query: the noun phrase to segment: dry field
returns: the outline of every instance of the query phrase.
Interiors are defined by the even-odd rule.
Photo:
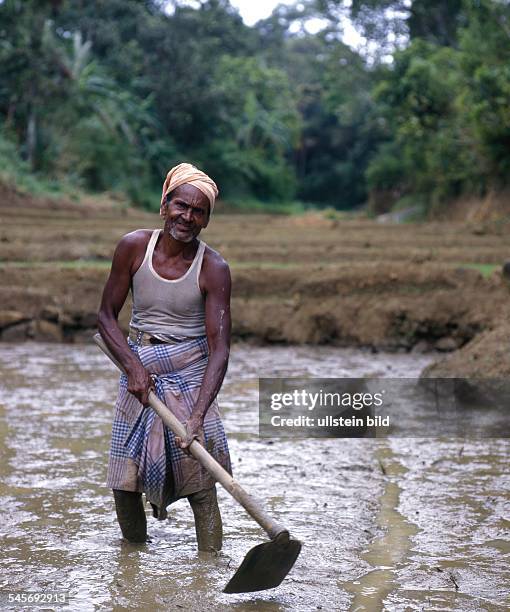
[[[465,347],[451,356],[453,363],[482,341],[481,355],[469,360],[483,371],[488,341],[492,355],[508,334],[506,322],[509,293],[500,272],[502,263],[510,257],[507,236],[509,223],[489,224],[434,223],[420,224],[382,224],[366,219],[330,219],[317,213],[291,217],[283,216],[216,214],[201,237],[228,260],[233,274],[233,313],[235,338],[263,342],[287,342],[365,346],[374,349],[419,350],[436,349],[446,352]],[[115,244],[123,234],[139,227],[155,228],[161,224],[159,216],[110,204],[106,205],[31,200],[4,187],[0,192],[0,328],[3,341],[17,341],[27,337],[48,340],[80,341],[88,339],[95,325],[95,315]],[[498,354],[489,372],[498,372],[509,363]],[[121,319],[126,326],[129,314],[127,305]]]

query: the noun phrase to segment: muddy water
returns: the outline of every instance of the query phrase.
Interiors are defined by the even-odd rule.
[[[257,437],[257,376],[415,376],[428,362],[427,356],[379,355],[335,349],[236,347],[220,398],[236,476],[249,490],[265,500],[269,510],[305,544],[294,570],[279,588],[266,592],[232,596],[220,592],[250,547],[266,540],[260,529],[223,491],[219,492],[225,532],[224,550],[216,557],[196,554],[192,514],[185,499],[171,507],[168,522],[149,521],[150,544],[135,546],[120,541],[110,491],[104,486],[113,404],[116,391],[116,373],[94,346],[75,347],[37,344],[5,345],[0,345],[0,477],[2,554],[0,558],[0,592],[70,592],[72,610],[220,610],[277,612],[287,610],[503,610],[510,606],[510,561],[509,440],[306,440],[274,442]]]

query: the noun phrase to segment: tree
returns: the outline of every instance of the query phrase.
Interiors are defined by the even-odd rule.
[[[0,47],[0,110],[6,118],[8,128],[15,132],[21,144],[21,152],[34,170],[39,166],[40,143],[40,124],[46,114],[57,106],[65,95],[66,83],[69,76],[64,68],[58,61],[50,34],[52,25],[52,19],[60,3],[47,1],[25,0],[5,0],[0,6],[0,38],[3,42]]]
[[[482,0],[475,6],[470,6],[468,23],[459,33],[462,54],[461,67],[464,78],[464,89],[459,101],[459,111],[465,116],[478,143],[479,155],[484,161],[484,171],[486,175],[484,186],[500,187],[508,182],[510,167],[510,108],[508,102],[510,98],[510,4],[487,0]]]
[[[327,19],[341,31],[343,21],[349,17],[366,41],[365,55],[376,61],[383,59],[388,60],[396,50],[405,48],[410,41],[420,38],[442,46],[457,46],[457,29],[466,22],[466,0],[353,0],[349,4],[342,0],[314,0],[319,13]]]
[[[386,126],[387,141],[377,152],[368,168],[367,175],[374,202],[378,200],[377,193],[391,190],[394,195],[393,201],[386,201],[389,206],[403,196],[412,195],[415,201],[436,205],[460,194],[467,188],[479,183],[483,165],[478,157],[476,142],[460,110],[459,102],[462,95],[464,84],[460,68],[461,56],[459,52],[447,47],[442,47],[417,39],[407,49],[396,54],[394,65],[388,68],[375,93],[381,114],[381,120]]]
[[[378,139],[378,128],[371,120],[373,107],[370,91],[374,77],[373,71],[369,69],[361,56],[342,43],[336,35],[328,29],[313,35],[300,31],[296,34],[285,32],[280,45],[275,34],[277,27],[291,28],[292,20],[280,20],[281,11],[276,11],[271,18],[257,25],[261,38],[260,46],[264,55],[288,74],[291,87],[302,121],[302,127],[298,143],[294,151],[294,162],[298,179],[298,197],[303,200],[341,208],[351,208],[364,203],[367,194],[364,175],[368,161]],[[308,18],[309,14],[303,11],[296,13],[290,11],[284,14],[297,19]],[[266,39],[267,31],[270,38]]]
[[[214,91],[221,109],[221,114],[216,123],[213,138],[197,151],[209,165],[224,186],[224,192],[250,194],[263,199],[290,199],[295,193],[295,178],[288,160],[297,141],[300,124],[287,77],[281,70],[270,68],[255,58],[242,58],[225,55],[220,60],[214,74]]]

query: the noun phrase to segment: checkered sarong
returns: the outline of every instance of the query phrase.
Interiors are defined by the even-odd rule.
[[[109,488],[130,491],[145,492],[147,500],[154,506],[157,517],[161,519],[166,518],[166,507],[178,499],[213,486],[214,480],[194,458],[186,454],[176,445],[174,435],[151,408],[144,408],[136,398],[127,391],[127,376],[121,375],[113,425],[107,480]],[[163,344],[140,346],[128,340],[131,350],[137,354],[145,368],[156,375],[156,394],[183,424],[188,419],[197,399],[208,359],[208,348],[205,336],[175,344]],[[231,467],[228,445],[216,401],[209,407],[204,420],[204,438],[202,442],[213,457],[230,473]]]

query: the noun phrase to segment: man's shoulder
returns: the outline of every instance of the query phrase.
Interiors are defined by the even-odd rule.
[[[145,251],[147,245],[154,230],[146,229],[138,229],[124,235],[120,240],[116,248],[117,253],[124,255],[128,254],[135,255],[141,250]]]
[[[134,247],[144,245],[146,246],[154,230],[150,229],[138,229],[133,231],[126,234],[120,239],[119,244],[128,247]]]
[[[115,250],[113,261],[113,266],[120,266],[133,271],[133,266],[137,267],[141,262],[151,236],[154,230],[144,229],[139,229],[124,235],[119,241]]]
[[[200,288],[207,293],[218,291],[223,295],[223,299],[230,300],[230,294],[231,278],[229,266],[226,261],[217,251],[206,245],[204,253],[201,275],[200,276]]]
[[[228,264],[221,254],[206,244],[204,252],[203,267],[208,271],[219,273],[229,273],[229,268]]]

